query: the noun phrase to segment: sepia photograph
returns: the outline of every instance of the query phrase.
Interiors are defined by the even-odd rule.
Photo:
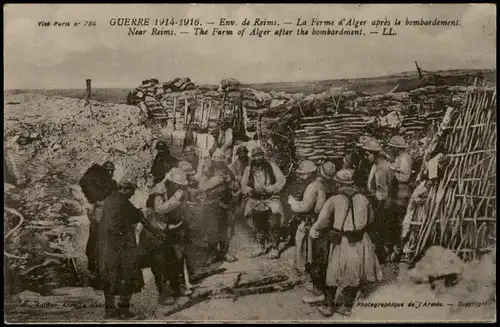
[[[126,324],[149,323],[335,323],[496,322],[496,41],[496,4],[431,4],[8,4],[4,5],[4,322],[10,324],[105,323]]]

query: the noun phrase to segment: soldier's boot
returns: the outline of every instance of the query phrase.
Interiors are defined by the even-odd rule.
[[[317,289],[313,289],[312,293],[314,293],[312,295],[308,296],[304,296],[302,299],[303,302],[308,304],[317,303],[325,301],[325,296],[323,292]]]
[[[143,315],[133,313],[130,309],[130,305],[131,295],[127,295],[129,296],[120,296],[120,299],[118,305],[118,309],[120,314],[120,318],[122,319],[129,320],[137,320],[144,319]]]
[[[158,293],[158,303],[161,305],[165,298],[165,289],[166,283],[164,275],[160,266],[155,266],[151,268],[155,281],[155,285],[157,289]]]
[[[265,254],[266,252],[266,236],[263,232],[259,231],[257,233],[258,247],[259,248],[250,255],[253,257],[258,257]]]
[[[314,284],[311,282],[313,281],[307,280],[304,285],[304,287],[307,291],[312,292],[314,291]]]
[[[182,294],[181,287],[181,277],[180,279],[181,274],[177,274],[177,270],[171,270],[170,273],[169,279],[170,285],[170,290],[166,295],[165,299],[164,304],[168,306],[173,304],[176,303],[178,296],[179,298]]]
[[[119,317],[119,313],[116,307],[115,306],[115,297],[112,295],[105,295],[105,312],[104,319],[114,319]]]
[[[352,312],[352,309],[354,305],[359,288],[357,287],[346,287],[343,291],[345,298],[343,305],[335,307],[335,312],[340,314],[344,316],[350,316]]]
[[[272,259],[278,259],[280,256],[279,250],[280,238],[281,216],[281,215],[278,214],[274,214],[270,216],[271,223],[271,227],[269,235],[270,236],[271,244],[271,250],[269,256]]]
[[[311,303],[309,304],[322,302],[325,300],[324,289],[324,285],[321,285],[312,273],[311,276],[311,283],[312,289],[311,287],[310,291],[313,295],[306,296],[302,299],[304,303]]]
[[[229,252],[229,242],[222,241],[224,242],[220,242],[220,256],[223,261],[228,262],[233,262],[238,260]]]
[[[322,305],[318,306],[318,311],[325,317],[330,317],[334,315],[335,298],[337,287],[326,287],[325,290],[325,299]]]

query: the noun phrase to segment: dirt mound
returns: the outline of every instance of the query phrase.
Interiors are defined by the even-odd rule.
[[[46,169],[53,166],[72,175],[72,182],[76,182],[92,162],[101,163],[106,160],[112,160],[116,164],[135,171],[141,170],[142,162],[149,162],[152,155],[150,149],[153,139],[152,133],[142,125],[143,118],[139,109],[133,106],[110,104],[103,104],[96,102],[91,102],[91,108],[81,100],[59,97],[50,97],[34,94],[18,94],[7,98],[4,102],[20,102],[17,106],[5,105],[5,135],[10,149],[27,168],[23,168],[29,182],[35,182],[46,174]]]
[[[454,286],[446,287],[442,284],[432,289],[429,283],[416,284],[412,282],[406,270],[401,270],[397,283],[379,288],[367,298],[358,301],[353,311],[353,319],[367,320],[416,321],[436,321],[453,320],[457,321],[492,320],[496,317],[496,267],[495,254],[491,253],[479,260],[465,264],[459,283]]]
[[[107,104],[91,101],[90,107],[82,100],[60,97],[49,97],[37,94],[19,94],[8,96],[4,99],[5,121],[4,139],[8,155],[5,159],[18,185],[6,194],[6,205],[16,209],[25,218],[25,222],[12,233],[7,240],[6,249],[18,258],[10,257],[8,264],[13,270],[23,276],[22,285],[45,286],[40,289],[31,289],[37,292],[43,292],[71,281],[81,281],[78,275],[85,267],[85,230],[88,226],[84,208],[86,204],[77,183],[85,171],[94,163],[100,164],[109,159],[116,165],[115,179],[119,180],[127,172],[138,177],[139,186],[144,187],[153,157],[153,133],[142,124],[143,118],[139,109],[135,106]],[[5,224],[6,231],[12,230],[19,221],[12,214],[8,214]],[[134,200],[140,204],[145,201],[140,193]],[[62,278],[63,272],[69,278]]]

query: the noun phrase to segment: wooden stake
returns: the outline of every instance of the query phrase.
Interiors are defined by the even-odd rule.
[[[86,93],[85,97],[87,105],[88,104],[90,104],[91,94],[91,79],[86,79]]]
[[[213,108],[213,103],[211,100],[209,103],[208,114],[206,118],[206,128],[208,128],[212,110]]]
[[[422,73],[421,68],[419,67],[417,62],[415,60],[415,64],[419,75],[419,77],[421,80],[423,76]]]
[[[203,122],[205,111],[204,97],[203,99],[202,97],[201,102],[201,116],[200,118],[201,126],[203,129]]]
[[[90,102],[91,98],[91,79],[86,79],[86,93],[85,98],[86,102],[85,106],[88,105],[90,110],[92,120],[94,117],[92,107]]]
[[[187,99],[185,99],[184,112],[184,124],[187,125],[187,119],[188,107],[188,103]]]
[[[173,100],[173,125],[175,131],[176,128],[176,109],[177,99],[174,95]]]

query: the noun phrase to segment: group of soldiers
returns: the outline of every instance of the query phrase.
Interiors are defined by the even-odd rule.
[[[384,151],[378,141],[372,138],[363,138],[355,151],[346,154],[338,170],[334,162],[324,161],[316,165],[311,161],[302,161],[296,171],[299,178],[309,182],[300,201],[291,196],[288,201],[296,219],[301,222],[296,231],[295,244],[295,267],[298,272],[305,275],[307,280],[306,287],[313,295],[302,298],[304,303],[322,303],[318,307],[319,312],[328,318],[336,312],[343,315],[350,315],[358,292],[365,284],[380,281],[382,277],[380,263],[401,260],[401,227],[411,193],[409,188],[412,171],[412,159],[407,150],[408,146],[401,136],[393,136],[388,144],[388,149]],[[341,303],[335,303],[336,294],[339,289],[344,295]]]
[[[274,222],[270,227],[265,215],[254,220],[261,246],[259,251],[253,255],[258,256],[269,250],[265,244],[272,244],[271,257],[278,258],[279,230],[285,216],[278,196],[287,181],[278,166],[264,158],[264,151],[259,147],[252,148],[251,157],[246,146],[228,149],[234,153],[234,160],[226,157],[227,149],[216,146],[209,155],[201,160],[192,146],[185,146],[182,160],[171,155],[166,144],[161,141],[156,144],[157,154],[153,161],[151,171],[151,182],[145,208],[135,208],[130,200],[138,188],[136,177],[127,173],[118,183],[113,178],[115,168],[113,163],[108,161],[100,167],[105,177],[93,179],[94,187],[88,187],[88,181],[80,184],[89,201],[88,215],[91,222],[87,251],[89,269],[93,275],[91,286],[105,292],[105,319],[135,319],[141,317],[130,310],[131,295],[140,292],[144,285],[142,269],[151,268],[159,295],[158,302],[163,305],[172,305],[179,296],[187,296],[193,292],[189,277],[196,260],[190,257],[191,243],[199,243],[206,255],[207,265],[219,261],[233,262],[238,259],[229,251],[229,245],[234,232],[236,218],[250,215],[262,207],[269,208]],[[136,235],[138,222],[142,227],[137,240]],[[92,191],[99,192],[101,196],[91,196]],[[118,305],[114,302],[119,295]]]
[[[262,148],[257,146],[249,151],[246,145],[235,146],[231,138],[231,131],[225,125],[209,155],[201,160],[192,146],[185,147],[182,160],[172,156],[165,143],[159,141],[156,147],[158,153],[153,162],[151,173],[153,182],[145,208],[141,210],[133,206],[130,200],[138,186],[134,176],[127,175],[112,187],[105,198],[94,202],[89,210],[91,228],[87,250],[90,270],[95,274],[93,287],[104,290],[106,307],[105,318],[139,318],[130,309],[131,295],[140,291],[144,285],[141,269],[150,267],[154,276],[160,304],[173,304],[177,297],[193,293],[189,278],[193,261],[190,260],[190,240],[196,239],[203,245],[211,261],[236,261],[229,246],[234,233],[235,222],[239,219],[253,227],[257,242],[257,250],[251,254],[256,257],[268,254],[270,259],[277,259],[284,248],[295,243],[295,269],[310,280],[307,287],[313,294],[303,299],[306,303],[323,302],[319,309],[325,316],[333,316],[336,288],[342,288],[347,300],[337,311],[348,315],[361,284],[381,280],[379,257],[397,259],[399,248],[398,221],[403,219],[406,202],[410,194],[407,185],[411,171],[411,159],[405,149],[407,143],[400,137],[394,137],[389,144],[392,156],[383,151],[377,141],[368,138],[360,144],[363,155],[354,152],[347,155],[340,165],[327,160],[316,164],[307,160],[300,163],[295,173],[307,185],[300,201],[291,196],[287,199],[294,216],[286,218],[280,195],[288,180],[277,165],[267,158]],[[188,203],[194,203],[198,210],[198,223],[204,226],[198,236],[190,225]],[[114,164],[107,162],[103,165],[112,179]],[[137,243],[135,225],[140,222],[143,227]],[[367,175],[363,169],[363,161],[366,166],[372,165]],[[115,306],[115,296],[119,296],[119,303]]]

